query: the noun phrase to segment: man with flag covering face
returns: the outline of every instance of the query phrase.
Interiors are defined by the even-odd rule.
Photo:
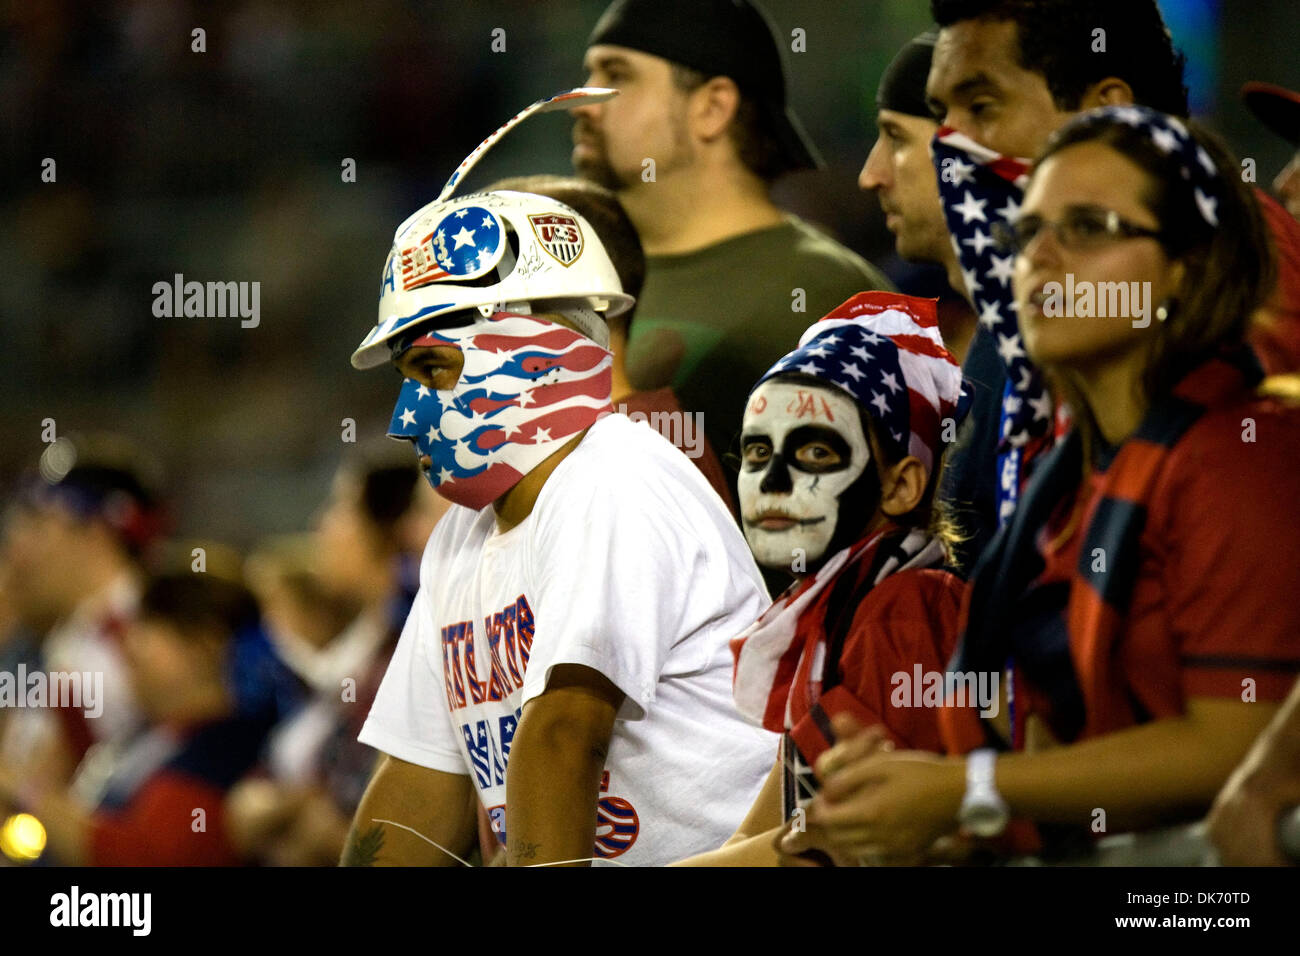
[[[579,863],[660,864],[716,845],[733,831],[760,787],[778,738],[741,720],[730,697],[730,641],[768,602],[757,568],[726,506],[691,461],[655,430],[610,412],[611,364],[605,315],[630,305],[598,234],[576,209],[549,197],[498,189],[432,203],[399,226],[383,277],[379,321],[352,358],[359,368],[391,362],[405,378],[388,433],[411,442],[430,483],[454,505],[438,524],[423,556],[418,594],[359,740],[385,753],[357,811],[344,855],[345,864],[455,865],[476,842],[476,802],[485,810],[508,865]]]
[[[1099,106],[1144,102],[1176,115],[1187,115],[1187,92],[1183,82],[1184,58],[1174,49],[1155,0],[1046,0],[932,0],[931,12],[940,29],[927,85],[927,102],[941,126],[931,146],[941,198],[967,293],[981,323],[967,357],[968,365],[993,356],[1004,373],[998,389],[977,391],[972,409],[975,435],[995,435],[993,448],[984,442],[955,450],[945,491],[957,501],[975,498],[990,473],[996,476],[996,500],[976,499],[979,509],[970,519],[974,558],[998,526],[1009,520],[1034,463],[1055,441],[1055,407],[1041,374],[1024,353],[1010,288],[1012,255],[993,240],[993,227],[1013,221],[1018,212],[1030,163],[1052,133],[1076,112]],[[1094,30],[1105,33],[1105,43],[1097,49]],[[992,418],[997,430],[981,426]]]
[[[941,674],[956,640],[961,584],[944,566],[954,535],[935,515],[933,492],[945,445],[966,405],[962,376],[938,331],[935,301],[891,293],[860,293],[807,329],[797,349],[773,365],[750,394],[743,419],[740,497],[745,538],[763,566],[793,571],[797,582],[732,643],[735,660],[734,693],[738,708],[749,720],[784,736],[781,755],[740,830],[720,849],[687,861],[693,865],[773,865],[779,861],[772,841],[783,823],[803,810],[817,789],[809,767],[835,742],[830,723],[844,713],[898,746],[936,750],[941,747],[936,710],[917,706],[912,694],[900,695],[898,675]]]
[[[1058,420],[1047,385],[1024,351],[1010,290],[1012,255],[993,241],[994,227],[1008,225],[1017,215],[1030,165],[1053,133],[1081,112],[1108,106],[1144,105],[1184,119],[1189,115],[1184,55],[1176,49],[1155,0],[931,0],[931,13],[940,30],[927,83],[926,101],[941,127],[931,145],[941,197],[968,295],[981,322],[967,356],[967,371],[995,354],[1006,375],[1000,391],[978,391],[972,408],[973,434],[990,434],[984,423],[991,417],[997,421],[997,446],[982,441],[954,450],[946,494],[959,503],[974,499],[977,505],[968,522],[974,539],[966,550],[976,557],[995,529],[1010,518],[1037,459],[1052,447],[1067,422]],[[1294,256],[1283,257],[1278,282],[1269,300],[1257,311],[1250,343],[1269,374],[1294,371],[1300,350],[1300,276]],[[1300,241],[1297,225],[1282,206],[1260,190],[1254,190],[1277,248],[1293,251]],[[996,474],[996,504],[983,501],[981,474]]]

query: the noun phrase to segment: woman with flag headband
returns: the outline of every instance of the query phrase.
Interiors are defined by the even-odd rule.
[[[933,501],[939,464],[967,401],[958,363],[944,347],[937,326],[936,301],[880,291],[858,294],[805,331],[798,347],[770,368],[748,397],[741,438],[742,468],[738,483],[744,534],[760,565],[794,572],[798,580],[733,643],[735,702],[744,717],[784,736],[780,756],[739,831],[720,849],[686,860],[691,865],[775,865],[779,860],[773,844],[783,821],[801,812],[816,789],[809,767],[833,742],[829,721],[846,712],[862,723],[883,725],[882,739],[904,748],[940,749],[937,710],[915,707],[911,694],[900,700],[898,674],[941,674],[954,645],[961,582],[944,568],[956,535]]]
[[[1072,407],[1072,429],[1040,463],[1014,515],[979,562],[964,602],[962,638],[950,669],[959,672],[1011,668],[1015,687],[1012,712],[990,720],[957,708],[943,709],[944,741],[965,758],[883,752],[869,734],[848,739],[823,756],[816,769],[822,787],[801,833],[787,833],[780,846],[788,854],[819,848],[838,860],[915,861],[954,831],[1051,853],[1053,827],[1081,840],[1106,833],[1178,823],[1201,815],[1300,673],[1300,606],[1293,598],[1300,548],[1294,511],[1300,484],[1293,456],[1300,439],[1300,411],[1266,381],[1245,341],[1251,315],[1273,286],[1273,262],[1261,214],[1218,140],[1191,124],[1139,106],[1085,112],[1056,134],[1036,163],[1022,209],[1005,241],[1016,254],[1014,288],[1025,348]],[[1159,322],[1061,316],[1048,301],[1067,275],[1079,283],[1147,283]],[[856,728],[842,720],[834,726],[843,739]]]

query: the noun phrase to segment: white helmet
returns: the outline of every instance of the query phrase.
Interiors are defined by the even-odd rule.
[[[351,364],[360,370],[384,364],[390,356],[388,341],[416,323],[466,309],[479,309],[484,316],[497,311],[534,312],[579,307],[617,316],[632,306],[634,299],[623,292],[616,270],[591,225],[570,206],[545,196],[509,191],[472,194],[423,207],[398,228],[384,268],[377,324],[352,355]]]
[[[459,180],[506,132],[533,113],[570,107],[574,100],[600,102],[613,96],[615,91],[582,88],[546,98],[522,111],[485,140],[456,170],[437,200],[423,207],[399,226],[383,271],[378,322],[354,352],[350,363],[357,369],[375,368],[390,359],[389,340],[420,322],[474,308],[486,317],[497,311],[523,312],[589,310],[611,316],[625,312],[635,300],[623,292],[616,270],[592,226],[570,206],[548,197],[512,191],[483,192],[449,199]],[[607,344],[607,331],[600,322],[587,334]]]

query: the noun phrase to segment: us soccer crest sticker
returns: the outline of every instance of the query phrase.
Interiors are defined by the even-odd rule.
[[[503,249],[501,225],[495,214],[480,206],[469,206],[445,215],[430,232],[413,245],[402,248],[395,265],[400,274],[403,290],[410,290],[440,279],[473,279],[485,274],[495,267]]]
[[[568,267],[580,256],[584,245],[582,233],[577,220],[570,216],[559,214],[530,214],[528,218],[536,236],[544,250],[564,266]]]

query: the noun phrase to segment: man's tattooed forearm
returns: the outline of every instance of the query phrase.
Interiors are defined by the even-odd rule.
[[[512,845],[511,852],[513,856],[517,858],[530,860],[536,858],[540,845],[539,843],[532,843],[521,841],[515,841]]]
[[[383,825],[377,825],[364,833],[354,829],[345,847],[341,862],[341,866],[369,867],[374,865],[383,846],[384,840]]]

